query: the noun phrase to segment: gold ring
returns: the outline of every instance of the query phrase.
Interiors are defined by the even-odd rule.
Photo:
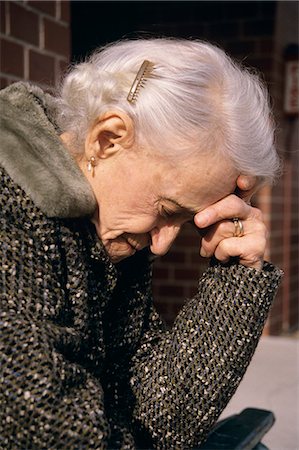
[[[235,229],[234,230],[234,237],[240,237],[244,236],[244,229],[242,221],[237,217],[236,217],[232,219],[232,221],[234,224]]]

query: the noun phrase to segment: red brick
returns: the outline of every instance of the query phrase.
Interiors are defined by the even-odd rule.
[[[4,79],[5,86],[2,87],[4,87],[8,86],[14,83],[15,83],[16,80],[13,78],[8,77]]]
[[[189,235],[198,234],[199,230],[198,229],[193,222],[188,222],[184,224],[182,228],[182,233],[180,234],[187,234]]]
[[[171,303],[161,302],[155,302],[155,305],[160,315],[166,316],[170,314],[171,312]]]
[[[39,41],[39,28],[38,15],[31,11],[26,10],[22,5],[11,2],[9,3],[10,17],[10,25],[11,35],[19,39],[34,45],[38,45]]]
[[[299,329],[297,328],[298,326],[298,309],[292,309],[290,313],[290,329]]]
[[[194,233],[193,235],[183,234],[182,234],[177,238],[176,243],[175,242],[177,248],[180,247],[198,247],[199,249],[200,242],[200,238],[198,234]]]
[[[181,286],[175,286],[171,285],[169,286],[165,285],[159,287],[158,291],[161,296],[172,297],[182,297],[183,295],[183,287]]]
[[[186,254],[183,252],[176,251],[175,249],[168,253],[156,262],[155,265],[157,264],[174,263],[184,263],[186,260]]]
[[[66,61],[60,60],[59,63],[59,69],[62,74],[66,72],[69,66],[69,65]]]
[[[172,320],[175,320],[176,317],[179,313],[183,306],[183,299],[182,302],[176,302],[171,304]]]
[[[282,314],[282,302],[283,286],[281,286],[270,311],[271,320],[272,319],[278,317]]]
[[[198,282],[197,284],[192,286],[188,286],[186,289],[186,297],[190,299],[191,298],[192,298],[197,294],[198,290]]]
[[[173,325],[174,318],[175,318],[170,305],[168,305],[164,303],[157,303],[156,306],[158,312],[161,316],[163,320],[169,328]]]
[[[6,32],[6,6],[7,2],[5,1],[0,1],[0,33],[1,31],[4,35]]]
[[[53,57],[47,56],[37,52],[31,50],[29,56],[29,77],[31,81],[48,84],[54,84],[55,80],[55,61]]]
[[[191,269],[183,269],[177,268],[179,269],[175,269],[175,279],[178,280],[188,280],[197,281],[199,277],[199,270]]]
[[[24,77],[24,56],[23,47],[20,45],[9,41],[3,38],[1,41],[1,71],[5,73],[14,75],[20,77]]]
[[[208,259],[200,256],[199,251],[191,255],[191,263],[194,264],[199,265],[201,268],[201,270],[206,267],[208,263]]]
[[[68,27],[62,25],[51,20],[46,19],[44,20],[45,30],[45,48],[51,51],[64,56],[69,57],[70,49],[70,32]]]
[[[275,248],[282,247],[283,241],[282,234],[278,235],[276,234],[270,233],[270,238],[271,248]]]
[[[282,332],[282,324],[280,320],[279,319],[273,320],[275,319],[271,318],[269,325],[270,334],[273,336],[277,336],[281,334]]]
[[[68,69],[69,65],[68,63],[62,60],[61,59],[58,63],[58,75],[57,73],[58,80],[56,80],[60,82],[64,77]]]
[[[283,312],[283,289],[282,286],[279,292],[274,301],[274,303],[270,311],[270,318],[271,322],[275,323],[277,321],[281,321]]]
[[[69,1],[61,0],[61,20],[62,20],[68,23],[70,22],[70,3]]]
[[[29,0],[28,3],[29,6],[37,10],[55,17],[56,13],[56,1],[46,1],[48,0],[43,1],[33,0]]]
[[[7,79],[2,77],[0,77],[0,89],[2,89],[8,86],[8,84],[9,84]]]
[[[157,279],[162,280],[160,279],[164,280],[169,278],[169,272],[168,268],[158,267],[156,269],[155,267],[153,273],[153,277],[156,281]]]

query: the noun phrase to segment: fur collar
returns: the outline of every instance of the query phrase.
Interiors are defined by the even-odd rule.
[[[20,82],[12,85],[0,92],[1,130],[0,163],[17,184],[30,196],[35,204],[49,217],[78,217],[92,214],[96,207],[96,201],[91,188],[75,161],[63,145],[59,137],[59,131],[55,122],[56,109],[55,98],[45,93],[39,88],[26,83]]]

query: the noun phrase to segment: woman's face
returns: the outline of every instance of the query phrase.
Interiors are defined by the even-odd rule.
[[[192,220],[195,213],[200,211],[234,191],[238,174],[222,156],[200,155],[193,161],[173,163],[144,151],[138,152],[121,152],[113,157],[103,161],[97,166],[92,184],[99,207],[93,219],[97,232],[113,262],[117,262],[132,255],[137,251],[148,246],[155,255],[163,255],[168,251],[184,223]]]

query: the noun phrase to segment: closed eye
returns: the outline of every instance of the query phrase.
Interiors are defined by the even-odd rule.
[[[189,221],[193,219],[193,214],[188,213],[184,210],[177,210],[175,211],[164,206],[162,206],[161,209],[160,214],[163,219],[172,224],[177,223],[177,224],[181,224]]]
[[[177,213],[178,212],[165,208],[163,205],[161,208],[160,214],[163,218],[168,219],[176,215]]]
[[[171,209],[171,207],[168,207],[163,204],[161,206],[160,215],[165,218],[169,218],[175,216],[182,216],[186,219],[189,220],[193,220],[194,216],[194,215],[198,213],[198,209],[190,208],[185,207],[173,199],[165,197],[161,197],[159,201],[167,202],[167,206],[169,204],[173,206],[176,209]]]

